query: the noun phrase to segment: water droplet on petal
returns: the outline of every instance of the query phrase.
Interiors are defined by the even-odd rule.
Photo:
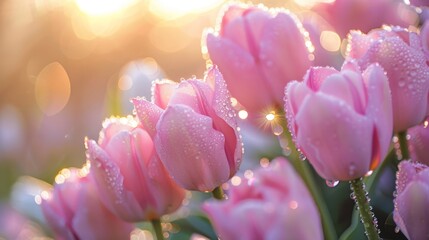
[[[405,85],[405,81],[399,81],[398,84],[399,87],[404,87]]]
[[[337,180],[326,180],[326,185],[329,187],[336,187],[339,183],[339,181]]]

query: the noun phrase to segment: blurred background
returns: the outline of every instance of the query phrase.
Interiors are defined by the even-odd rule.
[[[150,82],[155,79],[166,78],[177,81],[194,76],[202,78],[206,65],[207,56],[201,44],[204,29],[215,26],[218,14],[226,0],[30,0],[1,0],[0,6],[0,204],[10,198],[12,185],[21,175],[28,175],[52,183],[57,172],[64,167],[81,167],[85,161],[84,137],[97,139],[103,120],[111,115],[123,115],[132,114],[131,97],[140,96],[150,97]],[[333,0],[318,1],[314,0],[256,1],[269,7],[286,7],[299,16],[309,33],[315,49],[315,64],[339,67],[342,62],[346,41],[342,35],[318,15],[310,10],[316,2],[333,2]],[[405,7],[402,1],[391,1],[402,5],[397,7],[398,15],[411,24],[417,24],[417,14]],[[0,207],[0,221],[13,218],[10,212]]]

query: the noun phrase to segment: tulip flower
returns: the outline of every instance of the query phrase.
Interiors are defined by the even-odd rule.
[[[310,69],[302,82],[293,81],[286,86],[285,109],[290,131],[297,146],[307,157],[319,175],[328,180],[334,181],[339,180],[347,181],[362,177],[368,172],[376,168],[386,155],[392,134],[392,109],[390,92],[386,76],[383,69],[376,64],[369,66],[362,74],[355,62],[346,62],[341,71],[326,67],[315,67]]]
[[[95,188],[94,182],[89,177],[85,175],[85,169],[72,169],[63,169],[56,178],[57,183],[54,187],[52,193],[48,194],[42,193],[43,199],[41,203],[42,211],[48,224],[52,229],[56,239],[64,239],[68,240],[83,239],[129,239],[133,224],[125,222],[111,213],[101,202]]]
[[[410,136],[410,139],[408,143],[411,155],[411,159],[414,161],[417,161],[421,163],[428,164],[429,164],[429,134],[428,121],[429,119],[425,119],[427,120],[422,124],[411,128],[407,131]]]
[[[236,114],[231,105],[230,96],[222,76],[215,66],[207,71],[204,81],[191,79],[177,83],[170,81],[155,82],[153,89],[153,103],[141,98],[133,99],[137,115],[142,123],[155,138],[155,146],[159,155],[167,170],[178,184],[187,190],[212,191],[233,176],[239,168],[242,156],[242,142],[237,129]]]
[[[258,169],[254,174],[253,178],[237,186],[233,186],[229,192],[229,198],[224,201],[213,201],[207,202],[203,205],[203,209],[208,215],[220,239],[228,240],[231,239],[244,239],[248,240],[267,239],[323,239],[323,233],[319,213],[315,204],[305,185],[296,173],[291,165],[284,158],[277,158],[266,168]]]
[[[394,221],[405,236],[411,240],[415,240],[428,239],[429,235],[429,210],[427,206],[429,205],[429,167],[423,164],[410,162],[411,161],[402,161],[399,165],[399,170],[397,173],[396,197],[394,201]]]
[[[266,111],[270,111],[282,105],[283,94],[282,90],[289,81],[302,78],[306,71],[311,65],[310,54],[312,50],[311,43],[308,39],[308,34],[303,29],[301,24],[293,14],[284,10],[269,10],[264,7],[240,4],[234,4],[227,7],[218,26],[218,31],[207,33],[205,44],[212,62],[217,65],[224,76],[232,95],[242,104],[251,115],[256,116]]]
[[[397,27],[385,27],[382,29],[377,29],[372,31],[366,35],[359,32],[351,32],[349,39],[348,54],[347,59],[356,59],[361,68],[365,68],[374,63],[379,63],[387,73],[392,96],[394,132],[401,132],[422,122],[427,114],[428,104],[429,82],[429,69],[419,34]]]
[[[401,1],[395,0],[379,0],[375,1],[369,0],[337,0],[329,3],[319,3],[314,6],[313,10],[319,14],[329,22],[335,29],[338,34],[342,37],[346,37],[350,30],[359,30],[363,32],[367,32],[374,28],[378,28],[385,24],[405,27],[416,24],[418,21],[418,15],[412,8]],[[380,14],[381,11],[384,14]]]
[[[118,216],[127,221],[157,220],[164,214],[172,213],[180,207],[185,195],[184,190],[177,185],[172,179],[164,167],[155,150],[153,141],[149,134],[140,126],[134,118],[130,117],[126,118],[111,118],[106,120],[103,124],[103,129],[100,133],[100,137],[97,144],[94,140],[87,140],[87,154],[92,166],[90,174],[94,179],[102,201],[108,209]]]

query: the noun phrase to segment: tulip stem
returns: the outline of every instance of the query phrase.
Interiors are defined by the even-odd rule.
[[[224,197],[224,193],[221,186],[219,186],[215,188],[212,192],[212,194],[214,198],[219,200],[223,200],[225,199]]]
[[[405,159],[409,159],[410,158],[409,153],[408,146],[407,135],[407,131],[405,130],[406,131],[402,131],[397,134],[399,142],[400,149],[402,157],[403,158],[399,160]]]
[[[156,236],[157,240],[164,240],[163,231],[162,232],[162,227],[160,219],[153,219],[155,220],[151,220],[151,222],[153,226]]]
[[[379,235],[379,231],[377,227],[377,220],[371,210],[371,207],[369,202],[368,193],[366,192],[364,183],[362,178],[357,179],[350,181],[351,190],[353,190],[352,197],[356,204],[360,213],[361,219],[365,228],[365,232],[369,240],[376,240],[380,239]]]

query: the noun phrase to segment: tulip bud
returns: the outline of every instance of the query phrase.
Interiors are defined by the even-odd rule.
[[[325,67],[311,68],[302,82],[293,81],[286,86],[285,108],[290,130],[297,147],[305,154],[320,176],[328,180],[352,180],[363,176],[368,172],[375,169],[385,157],[389,146],[392,134],[392,114],[391,97],[386,75],[381,67],[375,64],[370,66],[362,73],[357,65],[352,62],[346,62],[340,72],[332,68]]]
[[[241,162],[242,154],[242,142],[237,129],[236,114],[231,105],[230,97],[223,79],[217,68],[213,67],[207,71],[204,81],[191,79],[177,83],[170,81],[155,82],[152,103],[140,98],[133,100],[139,120],[155,137],[155,146],[160,157],[166,168],[177,183],[184,188],[189,190],[210,191],[224,183],[236,173]]]
[[[48,224],[53,230],[56,239],[65,239],[69,240],[80,239],[128,239],[133,228],[132,224],[125,222],[114,215],[102,204],[96,192],[95,186],[91,179],[86,175],[85,169],[80,170],[72,168],[70,169],[63,169],[56,178],[57,183],[54,187],[52,193],[43,192],[41,195],[43,199],[41,203],[43,213],[46,219]]]
[[[394,209],[394,221],[405,236],[411,240],[419,240],[428,239],[429,235],[429,210],[427,206],[429,205],[429,167],[423,164],[410,162],[411,161],[402,161],[399,165],[399,169],[397,173],[396,192],[396,197],[394,201],[395,208]]]
[[[281,106],[283,95],[282,89],[290,80],[300,79],[311,64],[310,55],[313,49],[308,37],[301,24],[293,14],[285,10],[269,10],[264,7],[240,4],[228,5],[222,16],[217,32],[207,34],[205,44],[211,59],[219,68],[224,76],[232,95],[245,107],[248,112],[254,116]]]
[[[398,27],[385,27],[382,29],[377,29],[372,31],[366,35],[359,32],[351,32],[349,39],[348,54],[347,59],[356,59],[361,68],[365,68],[374,63],[379,63],[387,73],[389,83],[392,95],[393,115],[393,123],[395,132],[403,131],[418,124],[424,120],[428,110],[429,76],[429,68],[427,64],[427,59],[423,50],[421,38],[418,34]]]
[[[284,158],[279,158],[274,160],[267,168],[259,169],[254,173],[254,177],[230,189],[228,199],[224,201],[213,201],[207,202],[203,205],[203,209],[209,216],[220,239],[228,240],[237,239],[255,240],[262,239],[295,239],[310,240],[323,239],[323,233],[319,214],[316,206],[312,198],[305,185],[296,173],[291,165]]]
[[[103,123],[103,129],[100,133],[100,137],[98,143],[93,140],[87,140],[87,154],[92,166],[90,174],[95,180],[102,202],[115,214],[125,220],[135,222],[139,221],[159,219],[162,215],[174,212],[180,207],[185,194],[184,190],[179,187],[171,178],[167,171],[166,171],[155,150],[153,141],[151,137],[131,116],[127,118],[110,118]]]

